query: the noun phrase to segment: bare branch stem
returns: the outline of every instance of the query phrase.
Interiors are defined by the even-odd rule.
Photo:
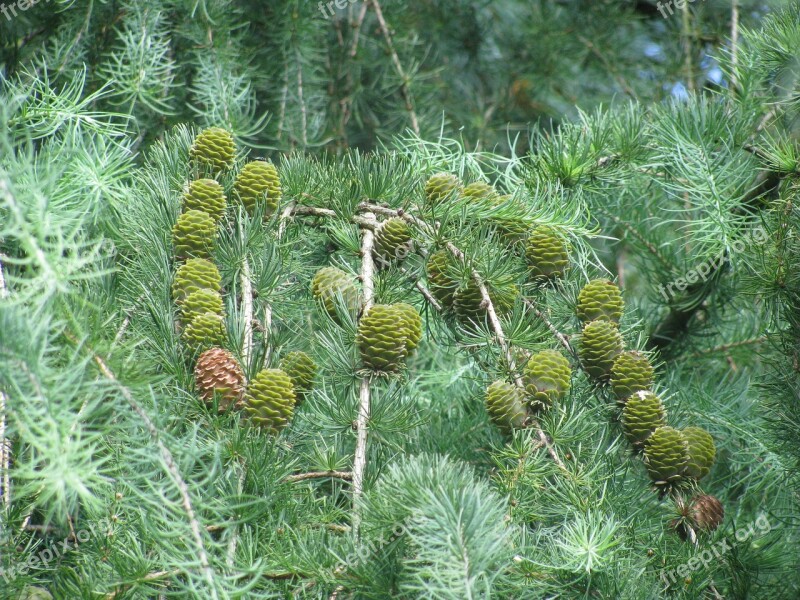
[[[252,355],[253,347],[253,293],[250,268],[246,257],[243,262],[241,276],[242,310],[244,322],[242,353],[242,357],[245,367],[249,366]]]
[[[285,477],[283,481],[292,483],[305,481],[313,479],[328,478],[341,479],[347,481],[351,481],[353,478],[353,473],[348,471],[316,471],[314,472],[310,472],[290,475]]]
[[[370,376],[364,376],[361,381],[359,396],[359,407],[356,425],[356,445],[353,470],[353,533],[358,537],[361,518],[360,511],[360,504],[363,493],[364,472],[366,467],[367,439],[367,429],[370,416]],[[374,234],[372,229],[364,227],[362,231],[361,266],[361,273],[363,296],[363,304],[362,317],[368,313],[374,303],[374,266],[372,253],[374,244]],[[374,221],[374,213],[365,213],[364,218]]]

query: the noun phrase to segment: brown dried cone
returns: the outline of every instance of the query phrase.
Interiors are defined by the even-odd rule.
[[[218,401],[218,408],[220,412],[225,411],[232,405],[236,408],[240,408],[240,402],[245,382],[245,376],[236,358],[228,351],[217,346],[202,353],[198,359],[195,369],[195,380],[200,397],[211,407],[216,394]]]
[[[679,517],[670,523],[682,540],[696,543],[696,532],[710,532],[716,530],[724,520],[724,508],[721,502],[713,495],[702,494],[693,498],[688,502],[681,497],[675,502]]]

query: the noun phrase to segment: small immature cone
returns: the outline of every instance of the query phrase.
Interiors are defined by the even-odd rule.
[[[717,529],[724,519],[724,508],[721,502],[715,497],[711,495],[700,495],[693,499],[690,506],[690,515],[697,529],[711,531]]]
[[[228,351],[222,348],[214,347],[202,353],[197,362],[195,369],[195,380],[200,396],[207,404],[212,405],[215,393],[219,399],[219,411],[225,411],[232,405],[237,405],[240,400],[244,386],[245,380],[244,374],[236,358]]]

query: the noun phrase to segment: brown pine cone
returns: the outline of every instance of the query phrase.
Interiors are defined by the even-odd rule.
[[[214,347],[203,352],[198,359],[195,369],[195,376],[197,388],[201,397],[208,405],[212,405],[215,394],[219,397],[219,411],[226,411],[233,403],[235,408],[239,408],[239,404],[245,381],[244,373],[235,357],[228,351],[222,348]]]

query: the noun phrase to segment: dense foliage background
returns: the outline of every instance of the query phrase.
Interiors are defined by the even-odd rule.
[[[312,2],[20,0],[0,8],[0,598],[751,598],[800,597],[800,435],[800,208],[800,5],[779,1],[699,0],[685,5],[626,1],[348,1],[333,12]],[[194,367],[172,291],[178,266],[172,231],[189,181],[213,174],[228,200],[211,257],[220,270],[226,341],[250,381],[294,351],[306,351],[319,367],[314,387],[279,434],[250,426],[240,410],[218,413],[198,398]],[[620,329],[627,348],[644,351],[656,367],[656,385],[673,427],[701,426],[715,438],[716,460],[709,475],[685,489],[655,494],[639,453],[626,442],[620,409],[604,384],[585,374],[576,298],[587,281],[600,277],[616,280],[626,301]],[[422,315],[424,337],[399,374],[378,377],[364,368],[357,331],[367,311],[327,313],[310,292],[314,273],[333,265],[356,280],[362,303],[410,303]],[[503,431],[484,407],[487,385],[518,380],[517,366],[544,349],[560,351],[572,365],[571,390],[526,427]],[[446,273],[455,291],[486,289],[500,317],[471,323],[433,298],[432,255],[441,249],[455,256]],[[524,251],[526,237],[544,224],[569,241],[569,269],[555,285],[532,280]],[[247,163],[263,157],[276,165],[283,193],[275,209],[244,210],[236,180]],[[388,268],[368,269],[374,226],[392,217],[407,220],[414,242],[410,257]],[[209,173],[191,156],[197,134],[209,126],[233,132],[237,145],[235,165]],[[443,172],[491,184],[503,198],[487,204],[457,194],[436,206],[424,188],[431,175]],[[686,536],[687,502],[701,494],[715,495],[726,509],[720,527]],[[365,385],[371,411],[363,415]]]

